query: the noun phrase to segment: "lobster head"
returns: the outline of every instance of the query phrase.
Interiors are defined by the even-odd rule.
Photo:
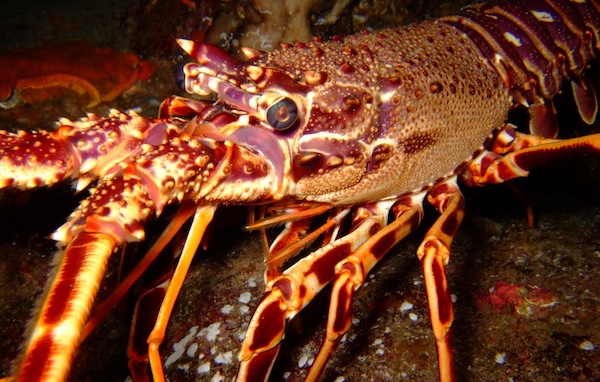
[[[272,196],[276,199],[286,196],[301,199],[341,204],[357,202],[355,190],[368,173],[378,166],[386,158],[387,144],[377,138],[378,129],[372,127],[378,125],[380,97],[373,94],[368,85],[372,80],[368,61],[357,65],[352,60],[358,53],[339,44],[324,44],[287,46],[276,52],[266,53],[245,49],[248,61],[238,60],[215,46],[179,39],[181,47],[198,61],[184,66],[186,92],[204,95],[216,94],[218,104],[237,116],[236,120],[220,127],[220,132],[230,141],[268,158],[278,185]]]

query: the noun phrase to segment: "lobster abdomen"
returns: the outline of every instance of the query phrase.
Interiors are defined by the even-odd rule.
[[[557,132],[557,126],[554,120],[554,111],[550,100],[560,91],[563,78],[571,79],[573,83],[573,93],[583,120],[590,124],[595,120],[598,107],[593,87],[584,79],[584,71],[589,65],[590,59],[599,55],[600,49],[600,5],[594,0],[578,1],[558,0],[504,1],[493,0],[483,3],[477,3],[463,9],[458,15],[445,17],[441,21],[458,29],[473,41],[488,64],[497,70],[510,90],[515,102],[530,107],[531,123],[531,130],[537,134],[555,136]]]

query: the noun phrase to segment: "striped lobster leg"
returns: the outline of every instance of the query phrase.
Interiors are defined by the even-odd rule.
[[[334,277],[336,264],[353,254],[362,245],[385,226],[391,203],[381,202],[364,208],[360,208],[354,219],[351,232],[314,252],[296,263],[270,282],[267,287],[267,291],[256,311],[251,321],[239,355],[241,363],[238,375],[239,380],[266,381],[276,358],[285,332],[285,324],[305,307]],[[400,238],[406,236],[418,223],[422,214],[418,213],[419,218],[412,224],[408,224],[401,232]],[[345,215],[348,210],[344,210],[339,215]]]
[[[437,343],[441,381],[453,381],[453,360],[450,327],[453,320],[452,304],[446,276],[445,268],[449,260],[450,252],[449,247],[464,215],[464,199],[455,181],[454,177],[430,190],[427,196],[429,202],[443,214],[432,227],[416,253],[422,264],[429,303],[431,320]],[[329,313],[326,338],[307,376],[307,381],[316,381],[330,356],[344,334],[349,330],[352,320],[351,307],[354,293],[366,280],[366,276],[378,262],[389,250],[417,227],[423,215],[422,204],[422,194],[404,198],[393,206],[397,219],[374,235],[349,256],[336,265],[336,276],[333,287]]]
[[[417,228],[423,216],[422,202],[423,194],[417,194],[409,197],[405,197],[395,203],[392,209],[395,216],[395,220],[375,234],[350,255],[335,265],[335,276],[330,304],[326,336],[319,352],[307,376],[306,381],[315,381],[322,372],[328,360],[343,336],[350,328],[352,321],[352,302],[355,291],[364,284],[367,275],[383,256],[396,244]]]
[[[484,151],[470,163],[462,175],[464,182],[471,186],[483,186],[489,184],[498,184],[511,179],[528,176],[529,171],[541,165],[573,156],[595,154],[600,153],[600,133],[581,137],[562,140],[545,138],[518,133],[507,127],[497,138],[492,151]]]

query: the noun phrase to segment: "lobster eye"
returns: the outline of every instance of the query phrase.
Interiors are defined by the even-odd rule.
[[[266,112],[266,118],[269,125],[276,130],[284,130],[292,126],[297,119],[298,115],[297,107],[294,101],[289,98],[283,98],[278,101],[269,107]]]

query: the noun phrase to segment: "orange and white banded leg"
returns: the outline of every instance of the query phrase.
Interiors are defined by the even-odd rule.
[[[163,342],[166,330],[173,308],[191,264],[191,263],[204,235],[206,228],[213,218],[216,206],[212,205],[204,206],[198,208],[195,214],[183,249],[175,270],[166,290],[165,295],[159,310],[154,327],[148,338],[148,354],[154,382],[165,381],[161,358],[159,352],[159,347]]]
[[[454,317],[451,297],[446,273],[446,269],[450,256],[450,245],[464,217],[464,211],[465,203],[464,198],[456,183],[456,178],[454,177],[428,191],[428,201],[442,214],[429,230],[424,240],[417,251],[423,270],[432,327],[436,341],[440,382],[454,381],[454,369],[452,339],[451,327]]]
[[[359,221],[355,221],[354,229],[349,233],[305,257],[283,272],[281,276],[274,278],[267,286],[267,291],[252,318],[239,354],[240,364],[237,381],[267,381],[284,336],[286,322],[303,309],[333,278],[335,265],[353,252],[384,225],[387,218],[387,213],[378,214],[364,213],[359,212]]]
[[[575,138],[561,140],[541,138],[508,130],[504,130],[497,139],[501,139],[506,142],[504,151],[495,150],[483,152],[468,165],[462,175],[463,180],[469,185],[476,185],[497,184],[514,178],[527,176],[531,170],[541,165],[566,158],[590,154],[598,155],[600,151],[600,134],[596,134]]]
[[[322,372],[328,360],[344,334],[349,330],[352,320],[352,304],[354,292],[365,282],[366,276],[385,254],[394,246],[417,228],[423,218],[423,210],[422,206],[423,194],[407,197],[395,203],[392,209],[395,213],[396,219],[375,234],[350,255],[338,263],[335,268],[336,275],[332,290],[326,336],[318,354],[313,363],[305,381],[315,381]]]

